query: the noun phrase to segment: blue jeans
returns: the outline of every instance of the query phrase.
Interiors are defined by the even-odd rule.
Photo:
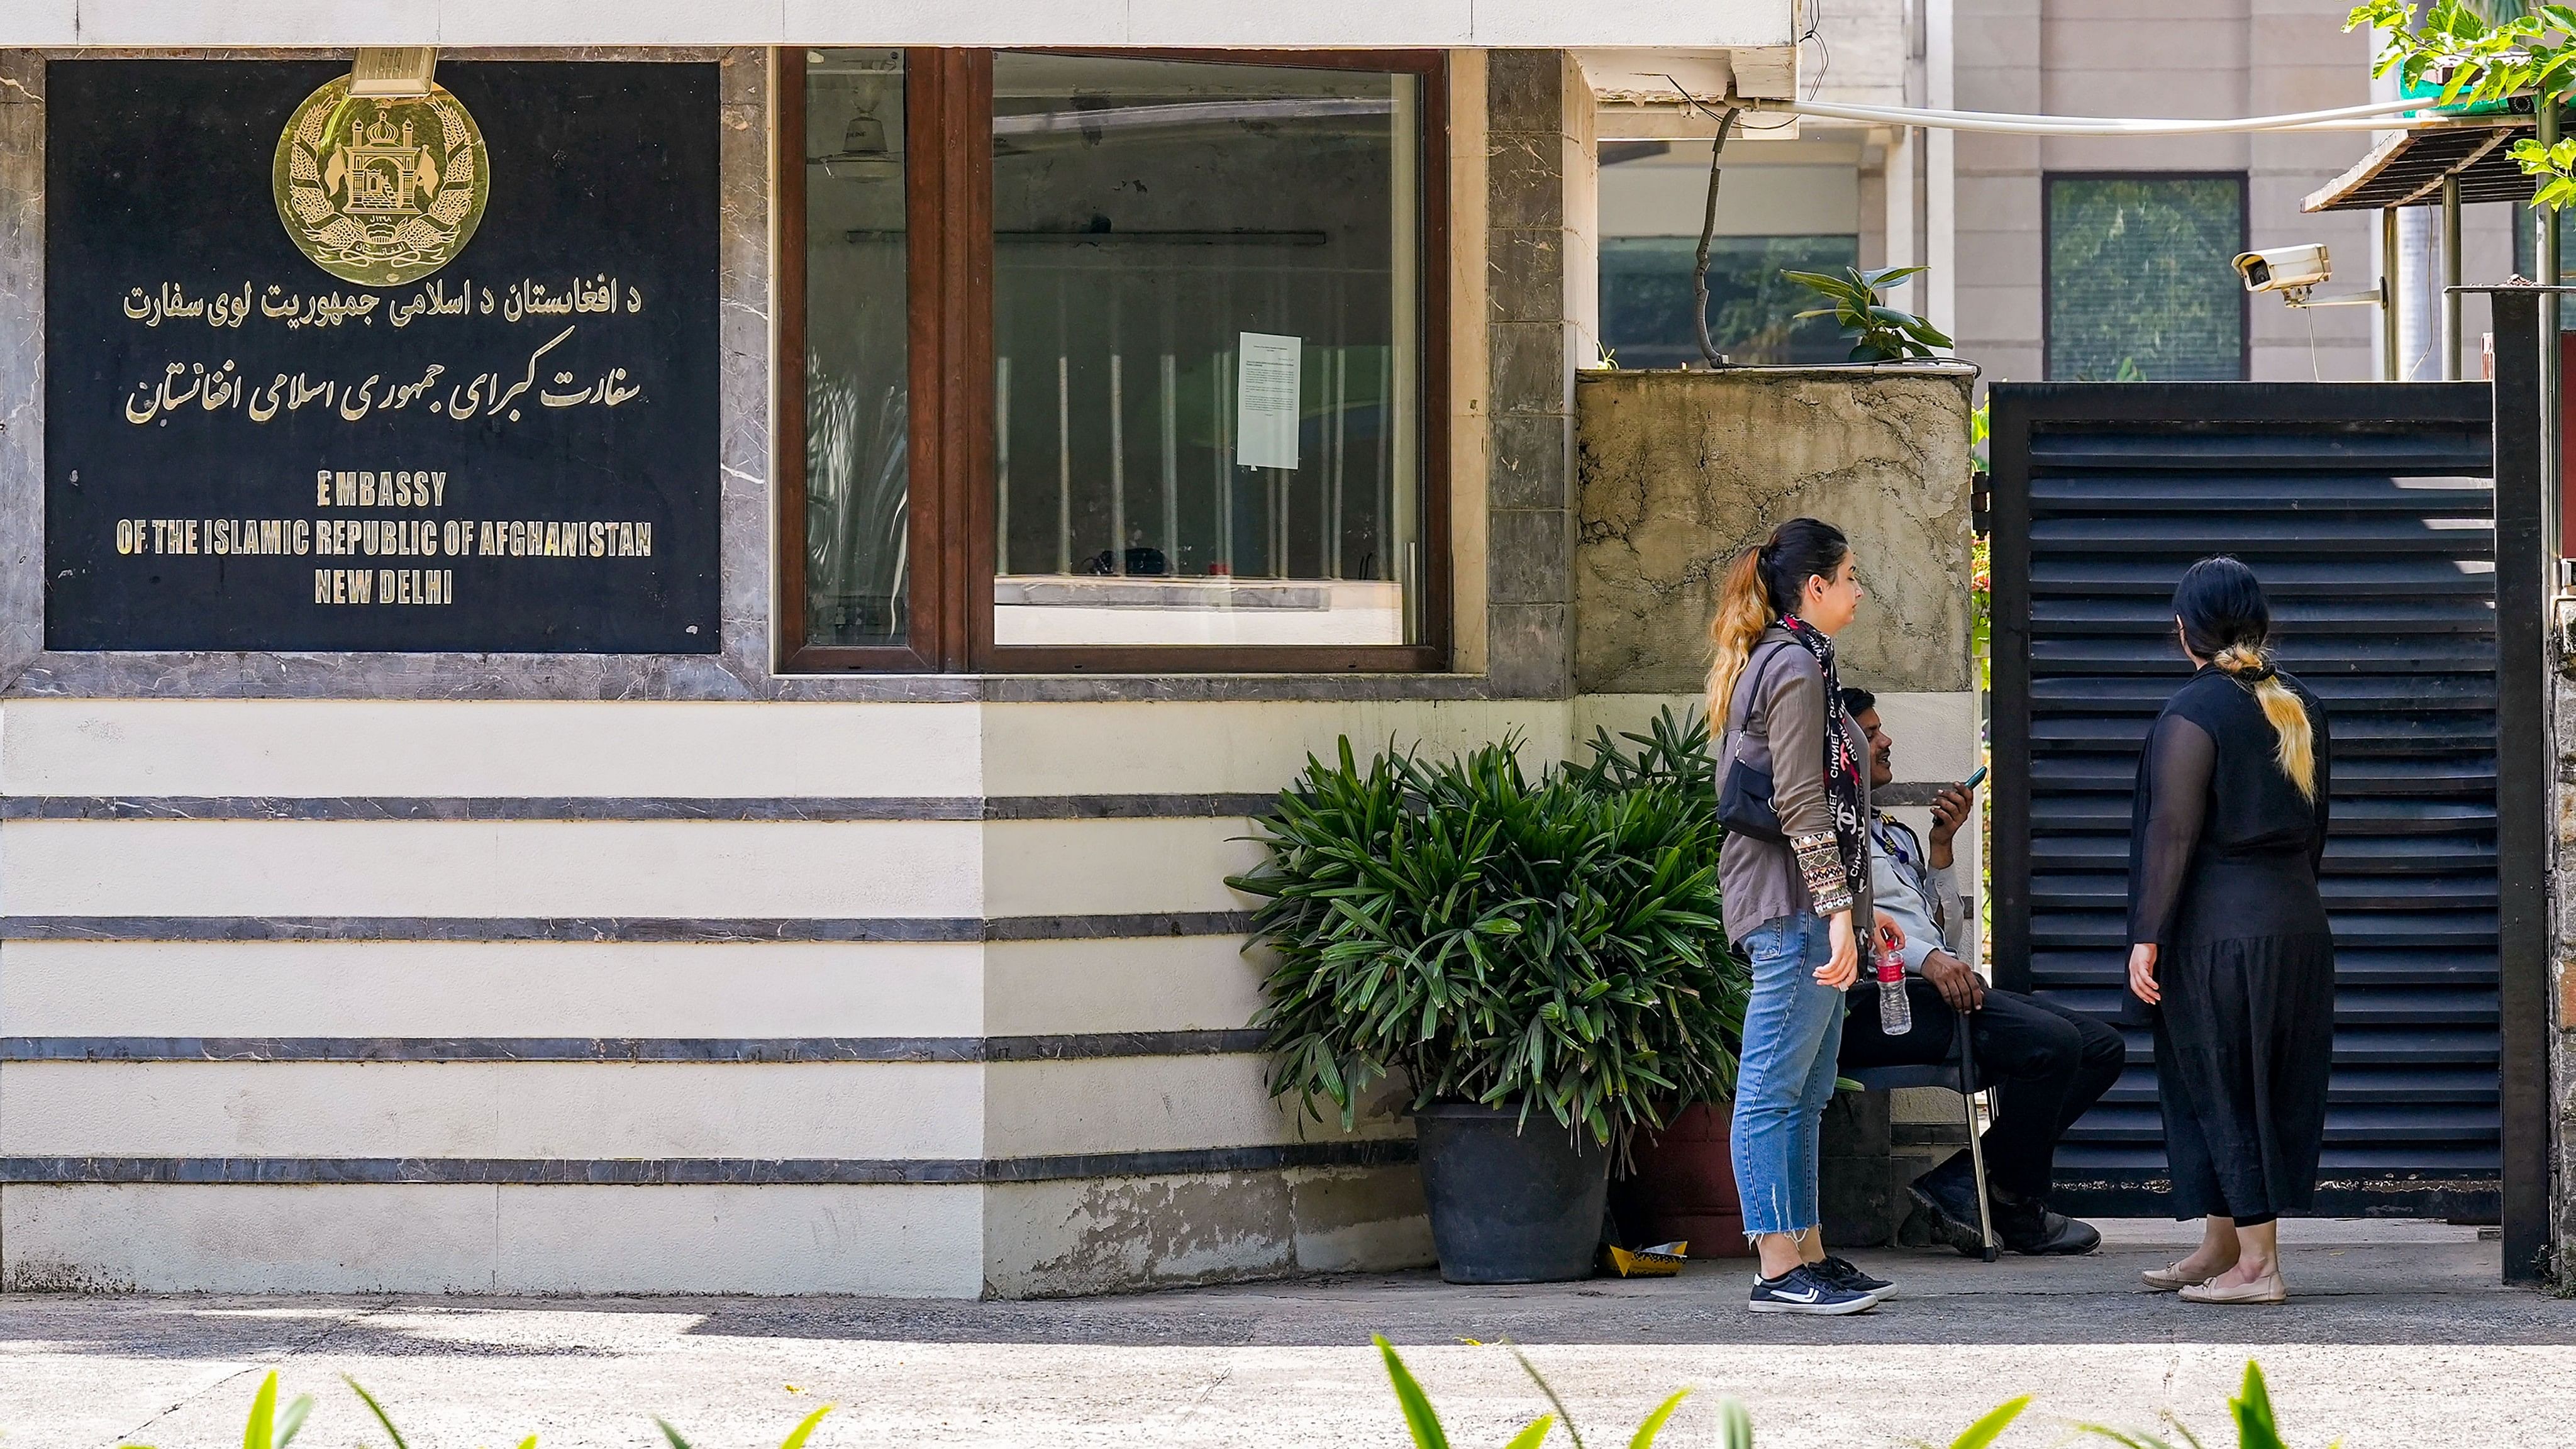
[[[1845,1005],[1844,993],[1816,983],[1813,973],[1831,958],[1827,921],[1812,914],[1796,914],[1767,923],[1742,940],[1753,970],[1732,1122],[1731,1148],[1747,1238],[1779,1232],[1799,1237],[1820,1224],[1818,1185],[1821,1116],[1833,1093]]]

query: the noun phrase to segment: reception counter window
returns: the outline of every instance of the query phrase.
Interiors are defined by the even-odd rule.
[[[1157,56],[1017,52],[809,50],[783,56],[781,189],[789,242],[780,259],[782,571],[802,633],[783,642],[788,669],[1272,670],[1440,668],[1445,661],[1445,537],[1438,428],[1444,318],[1440,234],[1445,117],[1437,54]]]

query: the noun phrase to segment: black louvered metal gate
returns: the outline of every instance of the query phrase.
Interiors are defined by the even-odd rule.
[[[2338,939],[2335,1061],[2318,1211],[2495,1220],[2500,1195],[2494,524],[2489,391],[2485,384],[2007,384],[1993,387],[1993,937],[1998,981],[2122,1023],[2127,836],[2137,755],[2152,718],[2190,670],[2175,645],[2169,596],[2184,566],[2210,553],[2232,553],[2256,569],[2272,599],[2280,660],[2325,702],[2334,736],[2333,818],[2322,886]],[[2125,1023],[2130,1066],[2110,1096],[2071,1131],[2057,1158],[2059,1193],[2070,1212],[2158,1214],[2165,1167],[2148,1031]]]

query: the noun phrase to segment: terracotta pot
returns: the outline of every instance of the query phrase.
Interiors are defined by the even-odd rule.
[[[1639,1132],[1633,1146],[1634,1172],[1612,1185],[1613,1211],[1622,1233],[1633,1246],[1687,1240],[1691,1258],[1744,1257],[1751,1255],[1743,1236],[1743,1219],[1731,1159],[1731,1101],[1692,1104],[1680,1111],[1661,1133]]]

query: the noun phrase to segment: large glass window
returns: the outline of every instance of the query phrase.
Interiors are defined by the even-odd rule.
[[[2241,175],[2050,175],[2046,180],[2046,371],[2052,380],[2238,380],[2246,376],[2246,299],[2230,261],[2246,248],[2245,178]]]
[[[998,646],[1401,645],[1416,641],[1421,568],[1421,80],[1408,73],[1004,52],[993,59],[992,149],[994,506],[993,642]]]
[[[813,51],[807,61],[803,160],[808,261],[804,301],[804,640],[822,646],[894,647],[908,643],[909,383],[904,56],[900,50]]]
[[[1712,343],[1721,355],[1736,363],[1773,364],[1837,363],[1847,360],[1851,345],[1830,317],[1797,320],[1795,314],[1815,306],[1815,294],[1781,278],[1785,269],[1833,272],[1859,264],[1858,237],[1850,235],[1726,236],[1712,238],[1707,316]],[[1600,304],[1603,343],[1619,368],[1672,368],[1703,361],[1692,323],[1698,238],[1681,236],[1604,237],[1600,245]]]
[[[1445,103],[1440,52],[1323,52],[1240,62],[1221,56],[802,48],[779,53],[780,575],[785,669],[1251,670],[1444,667],[1441,447]]]

